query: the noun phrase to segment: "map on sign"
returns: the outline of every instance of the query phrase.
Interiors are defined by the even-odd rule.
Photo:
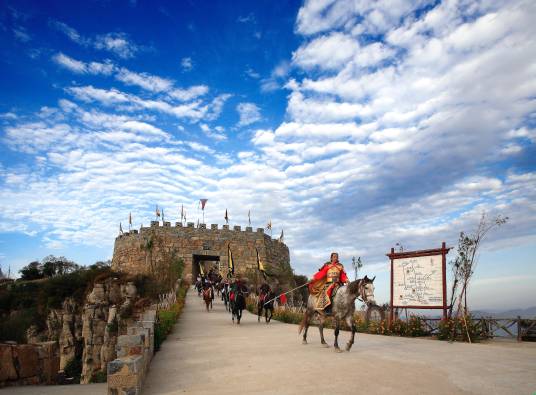
[[[426,256],[406,258],[398,258],[393,260],[393,305],[399,307],[409,306],[420,307],[436,307],[443,306],[443,288],[442,265],[442,255],[435,255],[431,256]]]

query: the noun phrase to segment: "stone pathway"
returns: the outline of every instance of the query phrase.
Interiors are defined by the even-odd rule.
[[[335,353],[332,348],[321,348],[317,327],[309,330],[309,345],[302,345],[296,326],[272,321],[269,325],[257,323],[257,317],[245,312],[241,326],[233,324],[222,303],[217,300],[212,311],[207,314],[201,299],[191,290],[182,316],[160,351],[155,354],[143,389],[143,394],[176,394],[180,393],[213,394],[241,393],[282,394],[462,394],[533,394],[536,390],[536,343],[507,343],[475,344],[451,343],[426,339],[402,338],[359,334],[351,353]],[[347,341],[350,333],[340,332],[341,345]],[[333,332],[326,329],[326,341],[333,342]]]

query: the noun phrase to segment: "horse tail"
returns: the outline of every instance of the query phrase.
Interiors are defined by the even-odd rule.
[[[308,311],[306,310],[304,314],[304,316],[299,326],[299,332],[298,332],[300,335],[306,325],[309,318],[308,315]]]

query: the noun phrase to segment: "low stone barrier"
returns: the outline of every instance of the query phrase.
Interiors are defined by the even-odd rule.
[[[142,385],[154,353],[154,327],[156,319],[156,306],[144,312],[140,321],[127,328],[127,334],[118,336],[116,349],[118,358],[108,363],[107,369],[108,395],[120,395],[124,394],[133,395],[141,394]]]
[[[56,382],[60,362],[58,346],[57,342],[52,341],[33,344],[0,344],[0,387],[25,385],[52,384]]]

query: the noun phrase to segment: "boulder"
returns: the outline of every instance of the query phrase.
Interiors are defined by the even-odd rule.
[[[17,380],[17,372],[14,365],[13,361],[13,357],[12,348],[10,345],[0,344],[0,382],[11,380]]]
[[[14,349],[15,353],[15,359],[17,362],[19,374],[19,378],[28,378],[40,375],[39,361],[37,348],[32,345],[19,345]]]

